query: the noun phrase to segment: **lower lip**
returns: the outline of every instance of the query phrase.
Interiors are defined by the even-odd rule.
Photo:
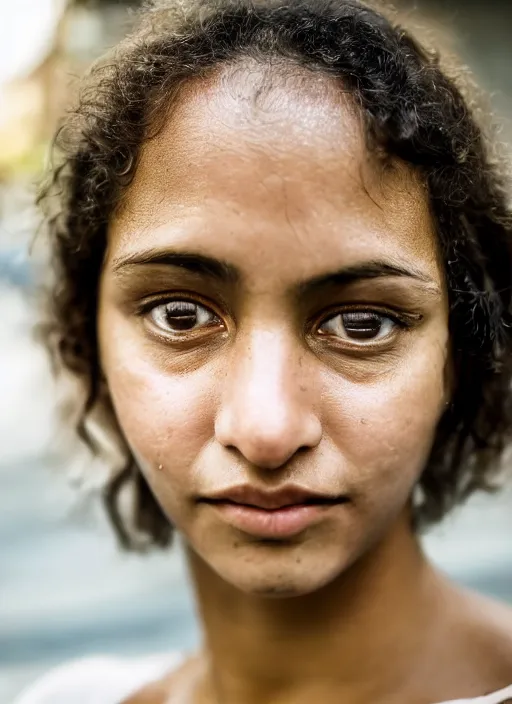
[[[217,502],[211,504],[222,516],[224,520],[235,528],[251,535],[266,539],[286,539],[297,535],[317,522],[324,512],[335,505],[333,504],[301,504],[270,510],[228,502]]]

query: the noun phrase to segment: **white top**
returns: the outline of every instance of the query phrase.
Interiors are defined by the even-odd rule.
[[[147,684],[162,677],[183,661],[183,656],[178,653],[171,654],[168,653],[136,658],[118,658],[105,656],[91,657],[75,661],[52,670],[34,685],[21,694],[12,704],[118,704]],[[445,702],[438,704],[503,704],[512,699],[512,686],[493,694],[476,698]]]

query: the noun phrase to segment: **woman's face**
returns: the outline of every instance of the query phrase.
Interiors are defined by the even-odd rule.
[[[357,115],[332,79],[296,71],[273,75],[255,66],[188,83],[160,134],[144,146],[133,184],[111,225],[100,290],[99,331],[102,364],[121,429],[158,501],[195,553],[227,582],[251,593],[293,595],[308,593],[330,582],[397,526],[405,523],[408,500],[427,459],[447,394],[445,385],[448,350],[447,299],[426,197],[418,180],[400,163],[385,165],[367,153]]]

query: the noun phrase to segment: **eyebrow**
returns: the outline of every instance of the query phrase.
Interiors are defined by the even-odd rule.
[[[178,267],[194,273],[216,279],[226,283],[238,283],[242,276],[236,267],[222,260],[194,252],[165,250],[147,250],[115,259],[112,266],[115,273],[129,267],[144,265]]]
[[[243,279],[241,271],[233,265],[223,260],[194,252],[167,250],[148,250],[131,254],[115,259],[112,266],[114,273],[120,272],[124,269],[139,266],[164,266],[181,268],[193,273],[211,278],[223,283],[237,284]],[[382,260],[373,260],[359,264],[348,266],[335,271],[319,275],[298,284],[296,289],[299,296],[313,293],[330,286],[345,286],[360,280],[388,277],[407,277],[438,288],[436,281],[416,268]]]
[[[416,268],[379,260],[374,260],[346,267],[330,273],[319,275],[299,284],[299,293],[303,295],[307,293],[310,294],[320,289],[332,286],[346,286],[360,280],[391,277],[395,277],[410,278],[432,286],[438,287],[434,280]]]

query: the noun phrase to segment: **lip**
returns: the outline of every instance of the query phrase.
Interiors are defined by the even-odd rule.
[[[347,497],[313,493],[298,487],[289,487],[270,492],[261,491],[249,486],[239,486],[226,490],[201,501],[213,507],[223,520],[238,530],[260,538],[276,540],[290,538],[299,534],[319,521],[327,511],[347,502]]]
[[[238,485],[209,496],[204,499],[209,502],[227,502],[269,510],[281,509],[296,505],[331,504],[346,500],[344,496],[319,493],[304,488],[292,485],[275,490],[267,491],[258,489],[249,485]]]

